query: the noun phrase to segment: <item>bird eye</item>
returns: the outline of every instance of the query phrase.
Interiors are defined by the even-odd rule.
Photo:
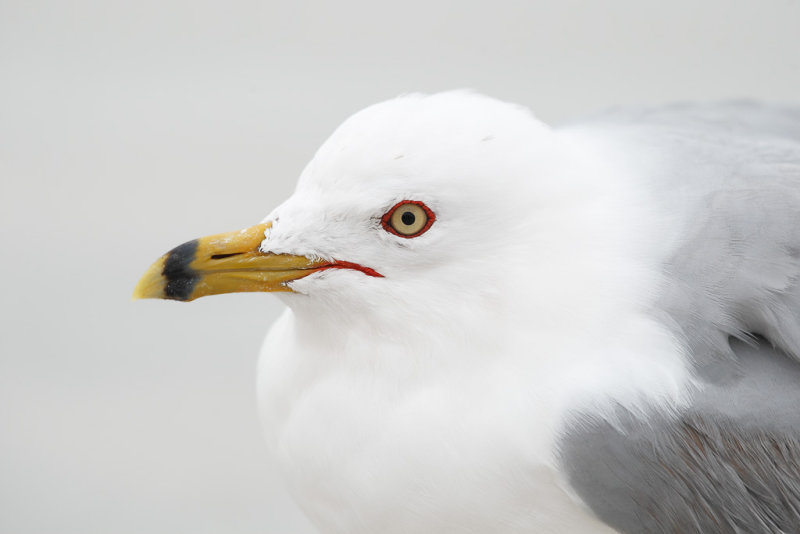
[[[381,221],[385,230],[400,237],[409,238],[417,237],[427,231],[435,220],[435,215],[425,204],[419,201],[413,201],[407,200],[398,203],[393,207],[382,217]]]

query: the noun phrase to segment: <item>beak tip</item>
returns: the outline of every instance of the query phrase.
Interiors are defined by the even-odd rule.
[[[149,297],[143,293],[139,288],[138,285],[137,285],[132,294],[130,299],[132,303],[133,302],[147,298]]]
[[[163,271],[164,259],[162,257],[149,267],[145,273],[137,283],[131,296],[131,301],[135,301],[150,298],[165,298],[165,291],[166,282],[162,273]]]

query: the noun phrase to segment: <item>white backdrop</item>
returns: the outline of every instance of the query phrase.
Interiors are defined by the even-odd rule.
[[[0,457],[0,531],[18,534],[161,533],[305,533],[313,531],[288,498],[261,441],[254,402],[254,372],[258,346],[281,305],[269,294],[224,295],[187,304],[159,301],[129,302],[138,275],[163,252],[189,238],[252,225],[289,194],[306,160],[339,122],[362,106],[406,92],[469,87],[529,106],[547,122],[568,119],[609,106],[742,97],[800,102],[800,4],[797,0],[547,1],[488,2],[414,0],[389,4],[365,0],[328,2],[36,0],[0,0]]]

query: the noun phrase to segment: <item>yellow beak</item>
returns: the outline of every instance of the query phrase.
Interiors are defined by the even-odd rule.
[[[156,298],[189,301],[205,296],[233,292],[265,292],[292,291],[285,284],[326,268],[340,268],[350,266],[345,262],[331,262],[293,255],[264,253],[258,249],[265,236],[265,230],[271,227],[271,223],[264,223],[239,231],[214,235],[193,240],[176,247],[158,260],[145,272],[133,292],[133,299]]]

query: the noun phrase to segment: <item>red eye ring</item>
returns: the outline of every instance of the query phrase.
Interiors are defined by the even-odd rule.
[[[388,232],[399,237],[406,238],[414,238],[424,233],[432,226],[436,219],[435,213],[421,201],[403,200],[394,205],[387,213],[382,216],[381,223],[384,229]],[[422,227],[418,230],[410,234],[400,232],[393,225],[393,217],[398,210],[409,205],[415,206],[419,210],[421,209],[427,219]]]

